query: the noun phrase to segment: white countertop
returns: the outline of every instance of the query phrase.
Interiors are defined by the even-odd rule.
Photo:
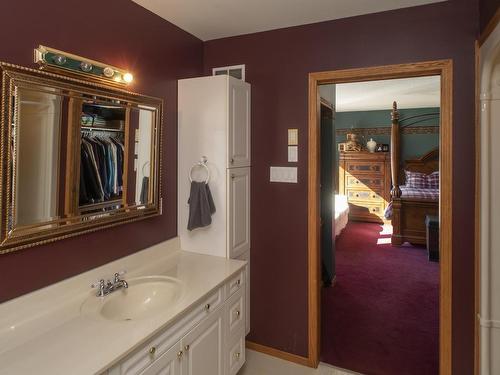
[[[205,295],[220,285],[243,267],[245,262],[217,257],[179,251],[179,242],[176,238],[45,288],[7,302],[0,304],[0,375],[46,374],[55,375],[60,374],[85,375],[101,373],[158,332],[171,324]],[[154,275],[170,276],[181,280],[185,286],[185,293],[180,301],[173,307],[164,313],[144,320],[122,321],[112,321],[87,317],[80,315],[80,307],[85,299],[96,292],[88,286],[100,278],[106,277],[110,278],[113,273],[124,269],[128,270],[123,279],[141,276]]]

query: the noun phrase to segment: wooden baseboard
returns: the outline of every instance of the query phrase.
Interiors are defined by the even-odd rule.
[[[312,367],[308,358],[304,357],[294,354],[286,352],[270,347],[255,343],[247,340],[246,343],[246,348],[281,359],[299,364],[305,366]]]

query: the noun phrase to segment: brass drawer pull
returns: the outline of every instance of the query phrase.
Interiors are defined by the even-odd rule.
[[[178,352],[177,355],[178,359],[181,359],[183,355],[183,351],[182,350]]]
[[[242,313],[238,310],[237,311],[236,309],[235,314],[238,318],[241,314]]]
[[[190,345],[185,345],[184,350],[185,351],[189,351],[190,347]]]
[[[207,303],[204,307],[205,311],[209,311],[211,306],[210,303]]]
[[[154,354],[155,356],[156,351],[156,347],[154,346],[152,346],[149,350],[149,354],[153,356]]]
[[[234,354],[234,358],[237,360],[240,358],[241,354],[240,352],[235,352]]]
[[[238,287],[241,285],[241,281],[239,278],[234,284],[233,286]]]

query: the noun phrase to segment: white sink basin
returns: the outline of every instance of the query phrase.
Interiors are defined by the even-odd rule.
[[[129,279],[126,279],[129,285],[127,289],[119,289],[104,297],[99,297],[92,295],[85,300],[81,307],[81,311],[82,315],[106,319],[116,321],[127,321],[148,318],[166,311],[174,307],[181,298],[184,291],[184,286],[180,280],[174,278],[163,276],[147,276]]]

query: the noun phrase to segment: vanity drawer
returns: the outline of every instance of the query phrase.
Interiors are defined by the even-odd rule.
[[[346,177],[346,185],[349,189],[349,187],[361,187],[372,188],[383,189],[384,185],[384,178],[382,177],[362,176],[356,177],[348,175]]]
[[[347,161],[346,164],[346,169],[348,173],[356,175],[361,174],[384,174],[385,169],[383,162],[375,162],[371,161],[367,162],[359,161]]]
[[[364,201],[371,202],[375,203],[384,202],[381,192],[376,190],[377,189],[369,190],[364,190],[348,188],[347,190],[347,194],[349,202],[354,201]]]
[[[226,337],[230,337],[236,332],[242,329],[245,330],[245,300],[244,289],[242,289],[236,293],[228,300],[226,304],[227,324],[227,331]]]
[[[192,309],[170,327],[166,329],[161,333],[147,342],[113,368],[109,373],[111,375],[136,375],[149,366],[156,360],[165,353],[186,334],[213,311],[223,303],[223,288],[219,288],[207,296]]]
[[[228,342],[226,353],[227,359],[226,357],[227,369],[227,375],[236,375],[241,368],[245,362],[245,339],[244,328],[236,333]]]
[[[232,294],[241,289],[244,289],[245,283],[245,276],[244,269],[237,274],[237,275],[230,279],[230,281],[226,283],[226,298],[230,297]]]

